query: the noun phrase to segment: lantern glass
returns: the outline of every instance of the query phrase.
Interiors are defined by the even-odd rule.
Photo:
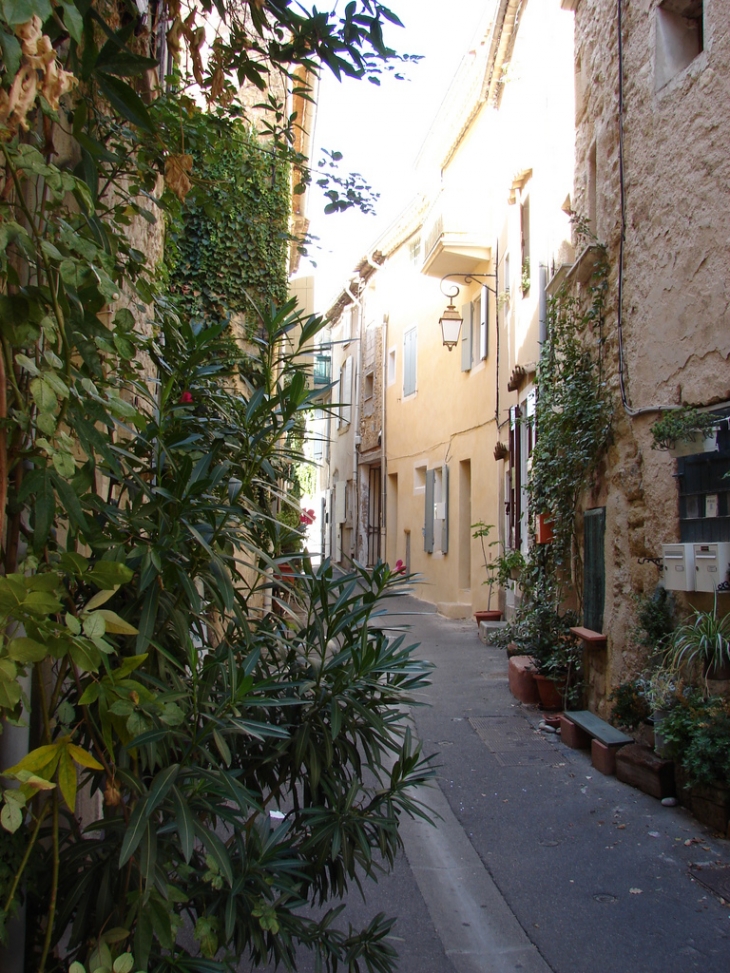
[[[461,326],[463,320],[453,304],[449,304],[439,321],[442,330],[443,344],[451,351],[454,346],[458,343]]]

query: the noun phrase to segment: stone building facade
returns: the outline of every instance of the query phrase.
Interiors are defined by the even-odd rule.
[[[719,411],[730,399],[730,313],[728,269],[728,235],[730,231],[730,157],[727,150],[730,119],[730,10],[719,0],[646,0],[638,4],[611,0],[563,0],[575,13],[576,161],[574,209],[589,221],[598,240],[606,245],[611,269],[605,326],[607,364],[615,405],[613,442],[592,496],[584,498],[584,509],[605,507],[605,597],[603,630],[608,634],[608,653],[591,657],[590,704],[602,709],[609,689],[638,672],[645,661],[634,640],[636,596],[650,596],[666,571],[646,558],[661,559],[664,543],[695,540],[730,541],[730,511],[724,490],[694,496],[692,481],[712,467],[715,485],[730,457],[722,428],[713,457],[679,461],[651,447],[651,426],[664,412],[685,404]],[[701,608],[712,607],[712,595],[698,593],[676,596]],[[729,595],[718,595],[721,610]]]

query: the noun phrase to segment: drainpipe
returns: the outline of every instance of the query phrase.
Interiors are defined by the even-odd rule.
[[[353,441],[352,450],[352,476],[355,494],[354,493],[355,508],[353,514],[353,556],[359,560],[358,544],[359,540],[360,502],[359,475],[359,457],[357,445],[361,440],[359,398],[360,389],[361,347],[362,343],[360,339],[362,329],[363,307],[359,295],[352,294],[349,284],[343,290],[359,308],[358,323],[358,334],[350,337],[357,339],[357,355],[353,354],[353,387],[352,418]]]
[[[548,330],[547,297],[548,269],[545,264],[541,263],[539,265],[539,335],[538,339],[541,349],[547,340]]]
[[[381,411],[381,557],[385,562],[387,534],[387,467],[386,434],[387,425],[386,418],[386,388],[388,363],[387,359],[388,351],[388,334],[389,316],[384,313],[382,325]],[[397,544],[397,537],[394,542]]]

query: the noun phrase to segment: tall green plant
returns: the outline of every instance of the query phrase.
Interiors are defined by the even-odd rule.
[[[570,581],[580,600],[582,578],[580,550],[577,540],[579,502],[589,484],[610,439],[612,415],[611,397],[602,363],[603,324],[609,267],[604,246],[593,244],[596,262],[585,294],[575,294],[565,286],[549,304],[548,333],[537,369],[536,440],[528,482],[530,515],[547,514],[552,522],[554,538],[550,544],[540,545],[532,560],[536,574],[546,573],[557,586]],[[578,234],[585,232],[579,223]]]
[[[6,577],[0,589],[6,624],[22,625],[26,634],[5,641],[6,667],[37,669],[41,691],[35,706],[43,726],[39,746],[4,775],[19,782],[28,813],[19,818],[13,793],[4,793],[12,831],[24,834],[27,853],[5,891],[4,912],[12,911],[30,857],[42,862],[28,901],[40,920],[32,962],[40,969],[58,969],[52,950],[63,938],[68,957],[82,959],[109,929],[115,930],[112,954],[132,945],[137,969],[184,969],[188,950],[176,944],[177,929],[189,922],[203,957],[229,969],[247,952],[257,964],[271,957],[291,965],[297,942],[317,952],[326,969],[357,957],[369,967],[390,963],[389,922],[380,916],[360,932],[336,930],[337,906],[315,921],[302,913],[304,903],[342,897],[349,884],[395,858],[400,813],[423,813],[408,791],[431,774],[407,728],[405,707],[424,684],[426,669],[411,658],[412,647],[370,625],[381,601],[402,585],[384,565],[336,579],[328,562],[317,570],[304,561],[293,594],[297,612],[284,618],[262,611],[261,594],[270,587],[263,569],[275,561],[275,523],[270,502],[290,457],[285,437],[312,394],[292,360],[322,322],[302,319],[288,307],[266,318],[259,342],[259,387],[247,383],[243,362],[220,328],[196,333],[166,314],[156,355],[161,377],[161,391],[129,428],[123,445],[94,453],[93,470],[69,515],[71,531],[47,548],[47,565],[41,573]],[[83,829],[75,819],[77,766],[83,789],[103,795],[103,816]],[[295,331],[300,336],[291,353],[281,351]],[[283,822],[272,821],[269,811],[282,810]],[[87,545],[87,558],[74,552],[79,543]]]
[[[378,916],[364,931],[336,930],[337,906],[312,920],[303,906],[328,902],[396,853],[400,813],[421,813],[408,788],[430,774],[406,728],[404,708],[427,675],[404,642],[370,625],[379,605],[399,584],[384,566],[335,579],[329,566],[303,564],[284,616],[268,610],[275,596],[269,573],[278,556],[276,511],[291,464],[301,461],[295,434],[310,403],[307,374],[294,360],[322,325],[268,301],[284,286],[280,251],[260,250],[255,260],[255,321],[245,353],[226,324],[233,301],[216,318],[178,313],[142,241],[163,207],[203,185],[180,120],[191,107],[177,92],[194,81],[211,105],[226,105],[246,78],[262,89],[272,108],[274,153],[290,143],[295,122],[266,90],[270,74],[296,79],[322,63],[338,73],[375,76],[391,55],[380,29],[394,15],[372,0],[357,0],[338,18],[270,0],[237,8],[216,4],[225,29],[205,60],[200,9],[183,22],[176,4],[158,4],[148,25],[135,9],[70,0],[0,2],[0,527],[4,573],[0,579],[0,711],[6,724],[30,719],[30,753],[3,773],[0,941],[21,900],[29,907],[28,971],[66,970],[71,959],[117,971],[138,970],[231,969],[243,955],[292,963],[298,942],[317,953],[323,965],[385,969],[393,960],[388,920]],[[162,93],[148,79],[158,69],[157,28],[167,24],[170,51],[186,45],[194,70]],[[80,793],[101,809],[79,821]],[[191,951],[176,936],[185,923],[197,943]]]

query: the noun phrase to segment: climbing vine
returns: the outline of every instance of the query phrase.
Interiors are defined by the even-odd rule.
[[[208,327],[227,321],[234,314],[246,312],[253,321],[259,308],[285,301],[287,288],[287,257],[290,238],[286,231],[290,197],[290,174],[288,153],[272,143],[262,143],[243,121],[202,112],[190,104],[182,116],[181,127],[184,144],[193,161],[191,186],[180,205],[173,205],[166,238],[166,260],[170,268],[170,289],[179,299],[179,306],[192,321]]]
[[[552,588],[559,593],[563,583],[571,577],[579,599],[581,576],[576,514],[581,496],[588,487],[609,442],[612,419],[612,402],[603,367],[603,327],[609,267],[604,245],[593,243],[590,254],[596,261],[586,289],[577,295],[565,285],[549,305],[548,334],[537,370],[538,397],[536,411],[537,435],[529,484],[531,516],[546,515],[552,521],[554,538],[551,544],[535,546],[525,578],[525,582],[550,579]],[[579,239],[585,237],[585,228],[578,224]]]

